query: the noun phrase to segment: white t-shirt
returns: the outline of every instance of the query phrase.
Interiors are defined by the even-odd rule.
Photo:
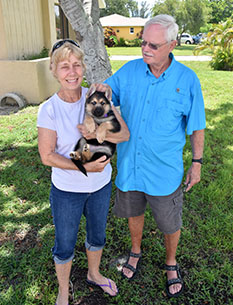
[[[56,94],[40,105],[38,113],[37,123],[37,127],[47,128],[56,131],[57,135],[56,152],[57,153],[67,158],[70,158],[69,154],[74,148],[81,135],[76,125],[83,123],[85,112],[85,97],[87,90],[87,88],[82,87],[82,96],[76,103],[69,103],[64,101]],[[52,176],[51,178],[54,185],[61,190],[75,192],[93,192],[100,189],[110,181],[111,177],[112,168],[110,164],[107,164],[102,172],[88,172],[88,177],[86,176],[78,170],[68,170],[55,167],[52,167]]]

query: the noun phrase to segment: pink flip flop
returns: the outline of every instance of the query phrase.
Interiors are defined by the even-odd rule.
[[[118,293],[118,289],[115,295],[112,295],[105,291],[100,287],[108,287],[114,292],[115,292],[112,287],[110,279],[106,279],[108,280],[108,284],[97,284],[96,282],[86,279],[86,281],[89,285],[96,286],[100,288],[101,288],[104,293],[106,293],[112,297],[115,297]]]

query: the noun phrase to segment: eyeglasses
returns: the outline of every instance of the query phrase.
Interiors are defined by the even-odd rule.
[[[53,54],[53,52],[59,48],[67,42],[68,42],[74,45],[79,48],[80,48],[79,44],[73,40],[69,39],[65,39],[61,40],[55,43],[53,46],[51,54]]]
[[[141,42],[141,46],[145,46],[148,45],[150,49],[151,48],[153,50],[157,50],[164,45],[169,43],[170,42],[166,42],[162,44],[155,44],[148,42],[144,40]]]

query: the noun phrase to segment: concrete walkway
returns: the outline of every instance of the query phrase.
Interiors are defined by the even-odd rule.
[[[209,61],[211,60],[211,56],[175,56],[175,59],[178,61]],[[123,56],[117,55],[112,55],[114,56],[110,56],[110,60],[122,60],[127,61],[140,58],[143,56],[126,56],[128,55]]]

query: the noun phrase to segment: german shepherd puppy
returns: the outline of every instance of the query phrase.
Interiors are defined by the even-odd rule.
[[[74,149],[70,154],[71,160],[75,163],[79,170],[87,176],[86,170],[83,165],[87,162],[95,161],[99,158],[104,155],[108,158],[112,157],[116,149],[116,144],[110,142],[105,140],[107,131],[115,133],[120,131],[121,127],[114,113],[111,108],[111,104],[109,100],[111,99],[111,94],[108,90],[104,93],[99,91],[95,91],[95,87],[91,86],[86,96],[85,109],[85,115],[84,124],[88,132],[93,133],[96,129],[96,139],[92,139],[88,140],[83,137],[79,139]]]

